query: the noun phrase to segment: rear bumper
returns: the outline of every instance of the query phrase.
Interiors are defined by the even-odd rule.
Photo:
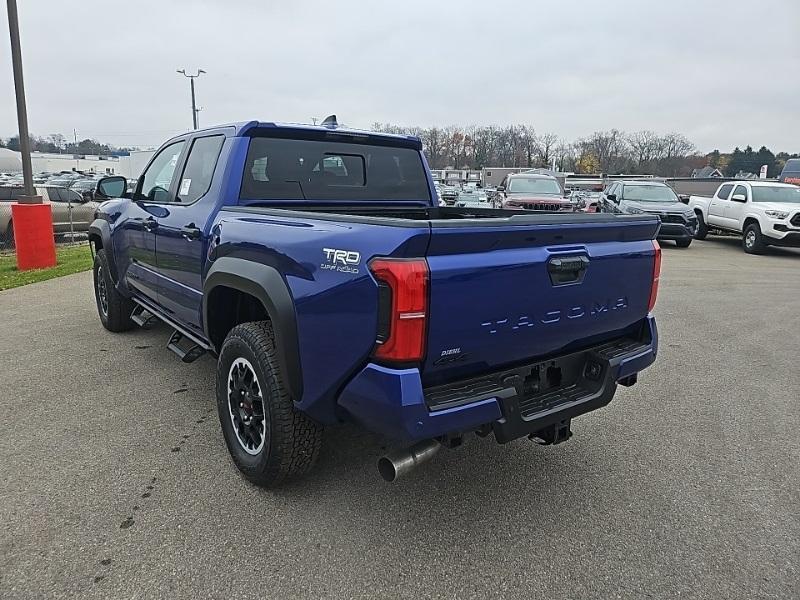
[[[418,369],[394,369],[371,363],[354,377],[341,393],[338,403],[355,420],[371,431],[399,440],[408,442],[490,428],[501,443],[537,432],[553,424],[599,408],[611,402],[618,382],[633,383],[636,374],[654,362],[657,352],[657,330],[654,318],[649,315],[644,321],[639,339],[625,339],[489,375],[469,381],[428,389],[423,388]],[[559,381],[548,383],[545,376],[549,367],[557,368]],[[531,382],[534,372],[537,377],[536,383]]]

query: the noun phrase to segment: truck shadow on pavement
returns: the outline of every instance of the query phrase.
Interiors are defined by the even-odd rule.
[[[732,236],[722,236],[709,234],[706,240],[700,241],[701,244],[717,244],[723,247],[738,251],[745,256],[752,256],[757,259],[760,255],[747,255],[742,248],[741,238]],[[761,256],[765,256],[776,257],[786,259],[795,259],[800,258],[800,249],[788,248],[773,246],[767,246],[765,250]],[[691,253],[694,246],[692,246],[687,249],[678,249],[673,244],[663,243],[661,248],[665,249],[669,248],[675,250]],[[699,243],[696,240],[694,244]]]

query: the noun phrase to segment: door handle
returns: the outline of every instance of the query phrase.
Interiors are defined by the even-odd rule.
[[[202,233],[200,229],[196,227],[194,223],[191,223],[186,226],[182,227],[180,231],[183,238],[189,241],[200,239]]]
[[[153,232],[158,226],[158,222],[152,217],[147,218],[142,221],[143,225],[143,229],[148,232]]]

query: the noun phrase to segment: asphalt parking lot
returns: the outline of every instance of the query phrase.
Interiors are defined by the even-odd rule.
[[[659,359],[634,388],[622,388],[610,406],[573,422],[574,438],[558,447],[539,447],[525,440],[499,447],[492,439],[470,438],[463,448],[445,452],[405,480],[387,485],[374,469],[385,442],[349,426],[327,430],[322,460],[310,478],[276,491],[263,491],[244,482],[230,462],[219,429],[212,394],[213,362],[208,357],[186,366],[166,349],[166,327],[115,336],[102,329],[95,311],[88,272],[0,293],[0,524],[0,594],[1,598],[66,597],[131,598],[459,597],[582,598],[787,598],[800,596],[800,335],[796,332],[800,298],[800,251],[775,250],[761,257],[744,255],[736,239],[710,238],[684,251],[664,243],[664,270],[657,312],[661,337]]]

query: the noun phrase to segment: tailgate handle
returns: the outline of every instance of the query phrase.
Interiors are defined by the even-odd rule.
[[[550,275],[551,282],[554,286],[568,284],[582,281],[589,264],[589,260],[587,256],[572,256],[568,257],[552,257],[548,263],[548,271]]]

